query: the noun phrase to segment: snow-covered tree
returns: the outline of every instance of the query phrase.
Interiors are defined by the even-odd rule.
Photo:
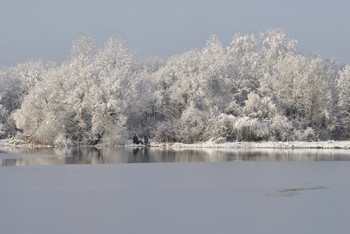
[[[297,53],[296,47],[297,41],[288,37],[283,31],[282,29],[278,28],[272,28],[265,32],[266,33],[261,33],[260,38],[261,42],[261,52],[264,58],[271,61],[272,60],[276,60],[285,57],[286,55],[293,54]]]
[[[0,104],[0,139],[6,136],[6,124],[8,116],[8,111],[3,107],[4,106]]]
[[[350,136],[350,65],[348,65],[340,72],[337,87],[339,91],[339,105],[341,109],[340,116],[339,115],[340,123],[341,125],[344,130],[344,134],[348,139]]]
[[[70,60],[56,69],[50,70],[44,79],[38,82],[25,98],[20,109],[13,115],[18,127],[37,141],[48,144],[59,143],[57,139],[61,139],[67,142],[90,144],[104,143],[111,144],[122,142],[125,138],[125,130],[126,118],[125,114],[126,104],[123,99],[126,79],[131,62],[131,54],[121,41],[114,38],[109,40],[104,47],[97,52],[92,39],[85,36],[74,43]]]
[[[166,59],[153,58],[142,61],[134,61],[134,51],[129,49],[123,40],[113,37],[100,47],[90,36],[83,36],[74,42],[68,60],[59,66],[37,62],[31,62],[0,70],[0,136],[10,135],[17,131],[24,134],[27,140],[37,143],[62,145],[81,144],[116,144],[135,135],[142,137],[147,136],[159,141],[177,141],[190,143],[200,141],[223,139],[231,141],[242,140],[315,140],[335,138],[339,139],[350,136],[350,80],[350,70],[349,65],[342,69],[334,61],[323,59],[318,55],[307,57],[297,51],[296,42],[280,29],[272,28],[256,37],[252,34],[243,35],[236,32],[229,47],[224,47],[216,36],[211,36],[203,48],[190,50]]]
[[[258,52],[258,42],[255,38],[253,34],[243,35],[236,33],[233,38],[231,45],[228,49],[227,53],[228,57],[228,63],[229,69],[227,69],[228,77],[230,77],[229,84],[231,88],[231,92],[235,100],[233,101],[242,105],[246,99],[248,94],[255,91],[258,87],[259,77],[259,70],[261,63],[260,55]]]
[[[270,120],[276,115],[278,111],[276,107],[272,101],[271,98],[267,97],[262,98],[258,95],[252,92],[248,94],[248,97],[243,108],[243,115],[246,116],[253,118],[256,118],[262,121],[266,120]]]
[[[177,139],[181,142],[190,143],[194,143],[194,142],[203,140],[203,135],[206,125],[206,114],[199,110],[192,102],[189,107],[184,111],[181,117],[177,122],[176,127],[176,131],[175,131]]]
[[[28,93],[34,87],[36,83],[43,79],[50,68],[54,66],[53,64],[45,64],[41,61],[31,61],[12,67],[3,69],[0,73],[0,104],[2,107],[2,116],[0,122],[1,126],[2,124],[3,137],[8,137],[14,135],[17,129],[14,123],[11,118],[11,114],[17,109],[20,108],[22,102],[24,98]]]
[[[300,108],[306,114],[304,115],[308,125],[318,128],[325,128],[331,119],[330,120],[330,116],[333,111],[334,99],[332,95],[336,79],[336,70],[333,69],[332,64],[330,64],[319,57],[317,57],[310,60],[306,69],[305,78],[302,82],[306,90],[304,90],[303,94],[304,106]]]
[[[267,123],[262,123],[262,122],[255,118],[251,118],[247,116],[245,116],[237,119],[234,126],[236,136],[236,140],[241,141],[257,141],[265,139],[267,139],[269,134],[268,127]]]

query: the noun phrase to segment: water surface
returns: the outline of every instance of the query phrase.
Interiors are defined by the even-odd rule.
[[[0,150],[0,166],[18,166],[41,165],[87,164],[108,164],[131,163],[150,163],[173,162],[221,162],[244,161],[350,161],[350,150],[346,150],[336,149],[332,150],[318,149],[230,149],[170,149],[146,147],[134,148],[113,148],[109,147],[101,148],[88,147],[82,148],[24,148],[2,147]]]

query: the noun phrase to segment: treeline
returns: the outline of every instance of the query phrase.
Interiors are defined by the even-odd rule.
[[[117,38],[111,38],[100,48],[90,36],[83,36],[73,44],[69,59],[61,65],[57,65],[40,61],[24,63],[15,67],[5,68],[0,71],[0,136],[5,137],[16,136],[34,143],[58,145],[89,144],[119,144],[135,135],[161,141],[190,143],[218,139],[230,141],[289,141],[293,140],[312,141],[332,139],[337,140],[349,139],[350,130],[350,66],[340,66],[333,60],[323,59],[317,54],[307,58],[297,51],[295,40],[289,38],[282,30],[273,28],[258,36],[235,34],[229,47],[223,47],[215,35],[211,37],[204,48],[191,50],[182,54],[173,56],[166,60],[151,58],[140,62],[134,59],[134,52],[126,47],[125,43]]]

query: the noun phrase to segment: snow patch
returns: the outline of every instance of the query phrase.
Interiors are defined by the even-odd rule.
[[[256,148],[279,149],[292,149],[296,148],[301,149],[350,149],[350,141],[331,141],[309,142],[298,141],[288,142],[221,142],[221,139],[217,141],[215,140],[211,140],[207,142],[189,144],[179,143],[170,143],[152,142],[151,145],[153,147],[176,148],[230,148],[234,149],[241,148]]]

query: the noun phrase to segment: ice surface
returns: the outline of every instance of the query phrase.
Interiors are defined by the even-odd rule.
[[[226,233],[258,233],[262,234],[326,233],[349,234],[350,226],[348,220],[350,216],[349,189],[350,162],[231,162],[217,163],[162,163],[140,164],[90,165],[11,167],[0,167],[0,232],[8,234],[103,233]],[[279,192],[298,190],[291,196],[270,196]]]

